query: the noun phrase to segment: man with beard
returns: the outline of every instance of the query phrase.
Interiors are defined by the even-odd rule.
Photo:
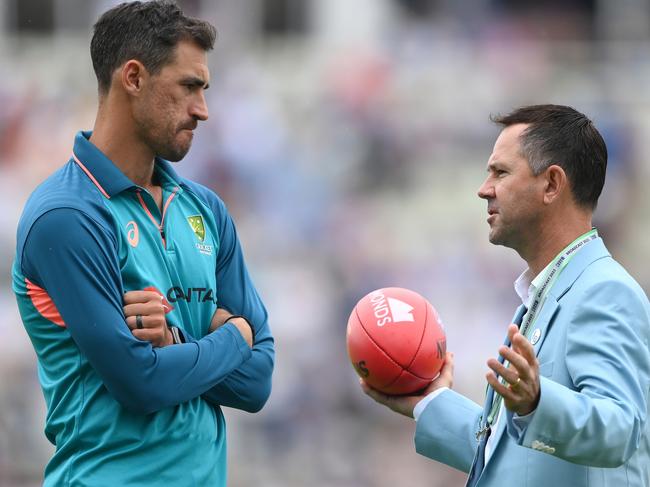
[[[389,397],[362,384],[364,391],[379,402],[417,421],[415,442],[418,453],[469,473],[467,486],[504,487],[646,487],[650,485],[650,425],[648,421],[650,385],[650,306],[643,290],[611,256],[592,224],[592,216],[605,180],[607,154],[605,142],[589,119],[569,106],[543,105],[522,108],[494,120],[503,127],[487,164],[487,177],[477,193],[487,204],[490,243],[515,249],[528,266],[514,284],[522,303],[509,326],[505,344],[498,350],[499,359],[488,359],[488,390],[483,408],[452,389],[453,359],[449,353],[439,377],[417,395]]]
[[[99,86],[99,107],[93,132],[78,132],[70,161],[33,191],[19,223],[13,284],[22,318],[38,357],[39,376],[47,404],[46,436],[57,448],[45,471],[45,486],[80,485],[226,485],[225,425],[221,405],[253,412],[260,410],[270,394],[274,349],[265,309],[249,277],[232,220],[223,203],[211,190],[178,176],[169,161],[179,161],[188,153],[196,124],[209,118],[204,93],[210,84],[206,54],[213,46],[216,31],[209,23],[185,16],[175,4],[163,1],[123,3],[104,13],[96,23],[91,44],[91,55]]]

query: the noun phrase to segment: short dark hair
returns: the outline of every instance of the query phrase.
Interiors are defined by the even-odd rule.
[[[583,114],[568,106],[546,104],[521,107],[506,115],[492,116],[492,121],[505,127],[517,124],[530,124],[520,136],[523,155],[527,159],[534,174],[538,175],[553,164],[560,166],[567,175],[572,194],[577,204],[586,208],[595,209],[605,181],[607,161],[607,149],[604,140],[590,119]]]
[[[97,77],[100,93],[107,93],[110,87],[112,74],[121,64],[131,59],[138,59],[150,73],[155,74],[161,70],[164,65],[171,62],[175,47],[180,40],[191,40],[206,51],[213,49],[217,31],[209,22],[185,16],[180,8],[173,2],[166,0],[142,1],[123,3],[103,13],[94,26],[94,32],[91,43],[91,57],[95,73]]]

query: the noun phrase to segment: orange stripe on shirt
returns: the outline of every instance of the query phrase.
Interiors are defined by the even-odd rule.
[[[108,199],[110,199],[110,196],[108,194],[95,178],[92,174],[85,166],[77,157],[73,152],[73,158],[78,165],[85,173],[89,178],[96,186],[104,196]]]
[[[27,293],[36,309],[43,317],[51,321],[57,325],[65,328],[66,326],[56,306],[47,292],[42,288],[33,283],[26,278],[25,281],[27,288]]]

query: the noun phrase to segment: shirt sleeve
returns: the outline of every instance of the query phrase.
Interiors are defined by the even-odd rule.
[[[416,422],[422,413],[426,408],[428,404],[444,391],[450,389],[447,387],[442,387],[430,393],[418,402],[414,408],[413,415]]]
[[[219,291],[218,296],[218,306],[226,309],[232,313],[245,316],[254,329],[254,345],[249,359],[203,395],[205,399],[214,404],[231,407],[251,412],[258,412],[264,405],[271,393],[271,381],[274,364],[274,342],[268,323],[268,314],[254,286],[246,267],[241,246],[232,219],[221,203],[220,208],[213,207],[219,228],[220,246],[217,258],[216,279]]]
[[[139,340],[134,337],[126,324],[122,308],[123,292],[115,239],[111,232],[87,214],[77,209],[59,208],[48,212],[39,217],[32,226],[23,248],[21,264],[23,274],[47,292],[58,310],[69,333],[81,352],[98,374],[113,397],[124,406],[138,412],[149,413],[190,400],[203,394],[251,357],[251,351],[233,324],[226,324],[215,332],[195,342],[171,347],[153,348],[149,342]]]

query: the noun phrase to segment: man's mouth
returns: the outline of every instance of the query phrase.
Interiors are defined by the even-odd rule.
[[[195,122],[196,123],[192,123],[181,126],[180,131],[185,130],[192,131],[196,129],[198,124]]]

